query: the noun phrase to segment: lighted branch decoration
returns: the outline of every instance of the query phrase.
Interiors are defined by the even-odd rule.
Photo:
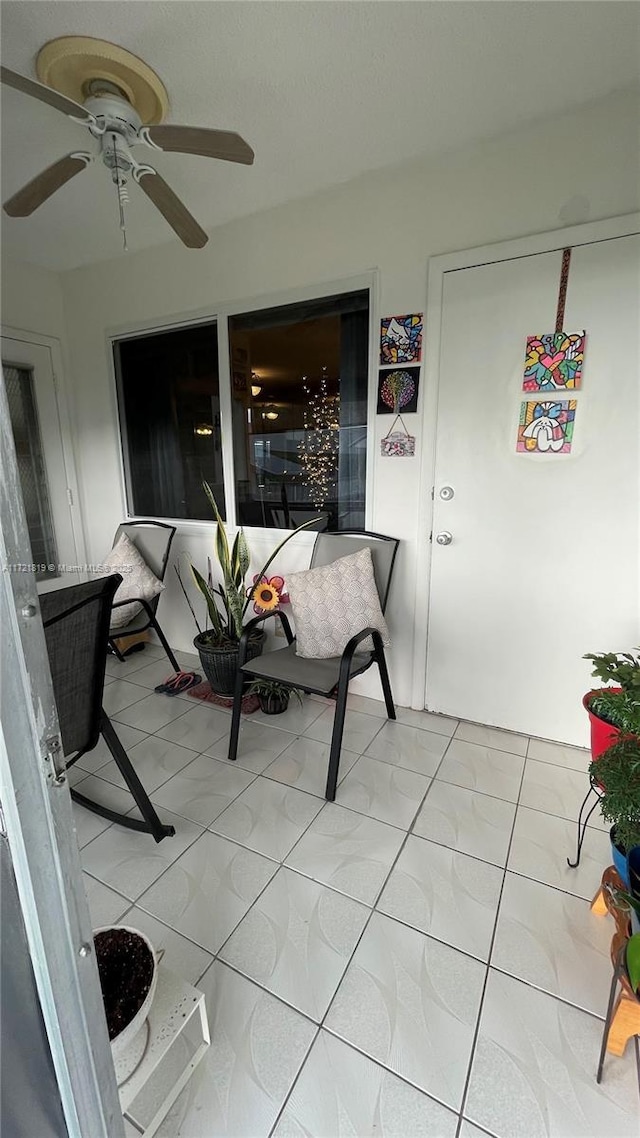
[[[304,411],[304,437],[298,445],[298,453],[303,470],[301,478],[309,491],[312,503],[317,509],[325,507],[327,502],[335,493],[338,449],[339,445],[339,396],[330,396],[328,388],[327,368],[323,367],[318,390],[313,393],[307,376],[302,377],[304,391],[308,401]]]

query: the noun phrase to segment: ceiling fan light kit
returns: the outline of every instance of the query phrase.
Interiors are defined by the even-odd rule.
[[[202,248],[209,237],[153,166],[136,160],[131,149],[141,144],[158,153],[165,151],[201,156],[248,165],[254,163],[253,149],[237,134],[227,131],[163,123],[170,104],[163,82],[145,62],[117,45],[89,37],[71,36],[53,40],[40,50],[35,66],[41,83],[1,66],[1,82],[57,109],[88,130],[94,141],[93,152],[75,151],[51,165],[4,203],[5,212],[12,217],[27,217],[61,187],[98,157],[107,168],[116,187],[120,222],[126,248],[124,207],[128,200],[127,186],[132,179],[161,213],[182,242],[189,248]]]

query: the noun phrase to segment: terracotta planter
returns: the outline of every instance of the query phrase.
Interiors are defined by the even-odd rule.
[[[620,734],[620,729],[599,718],[591,711],[589,704],[592,698],[600,693],[602,688],[588,692],[583,698],[583,705],[589,717],[591,732],[591,749],[592,759],[596,760],[614,743]],[[610,688],[609,691],[622,691],[622,688]]]
[[[235,681],[238,665],[239,644],[233,644],[222,647],[217,647],[207,642],[205,634],[198,634],[193,642],[198,652],[203,670],[212,690],[218,694],[233,697]],[[246,660],[248,661],[258,656],[262,653],[266,635],[263,629],[253,634],[249,640]]]

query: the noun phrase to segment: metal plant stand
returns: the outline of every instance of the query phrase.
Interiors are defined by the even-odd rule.
[[[591,775],[589,788],[580,808],[577,823],[577,844],[575,861],[572,861],[568,856],[567,863],[570,868],[574,868],[578,867],[581,857],[581,853],[588,823],[591,816],[600,802],[601,794],[600,786],[594,780]],[[597,797],[585,815],[584,812],[590,797],[593,793]]]

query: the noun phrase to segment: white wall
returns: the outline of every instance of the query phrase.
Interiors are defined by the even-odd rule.
[[[118,434],[106,350],[106,330],[208,308],[212,313],[220,303],[274,293],[378,270],[378,317],[387,313],[425,310],[427,260],[432,255],[629,212],[639,209],[635,96],[616,96],[576,113],[535,125],[469,150],[368,175],[334,189],[214,230],[204,251],[190,252],[177,243],[65,274],[61,279],[68,333],[75,420],[89,559],[98,560],[108,547],[123,510],[118,461]],[[374,452],[373,528],[403,539],[390,610],[394,646],[390,661],[397,702],[410,703],[416,549],[429,535],[417,531],[420,460],[386,461]],[[170,575],[167,593],[162,600],[160,614],[173,645],[188,648],[193,628]],[[179,536],[176,543],[201,556],[208,542]],[[298,567],[309,547],[284,562],[282,569]],[[377,695],[377,680],[367,675],[360,689]],[[420,451],[421,415],[409,419]],[[376,440],[387,430],[387,419],[376,423]],[[265,546],[264,536],[254,531],[251,544]]]
[[[59,275],[41,268],[8,260],[2,257],[2,327],[9,327],[64,340],[64,322],[61,280]]]

